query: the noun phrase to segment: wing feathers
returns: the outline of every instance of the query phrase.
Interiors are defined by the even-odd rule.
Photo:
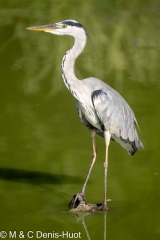
[[[138,149],[143,147],[143,145],[140,141],[137,133],[135,127],[137,123],[133,112],[129,106],[126,102],[115,90],[109,91],[106,92],[101,89],[94,91],[92,95],[92,101],[95,111],[101,122],[104,126],[105,130],[109,131],[112,134],[113,140],[115,135],[115,141],[119,138],[126,143],[127,143],[125,147],[123,146],[128,152],[129,154],[133,155]],[[127,147],[127,145],[132,145],[132,150]],[[119,143],[122,145],[120,142]]]

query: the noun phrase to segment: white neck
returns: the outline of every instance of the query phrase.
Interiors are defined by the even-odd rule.
[[[68,89],[72,94],[74,97],[78,99],[77,93],[76,93],[79,88],[80,82],[75,75],[74,69],[75,61],[79,55],[80,55],[84,48],[86,44],[86,36],[85,32],[82,34],[76,35],[75,40],[74,46],[69,50],[67,51],[62,60],[61,68],[62,72],[62,76],[65,84]]]

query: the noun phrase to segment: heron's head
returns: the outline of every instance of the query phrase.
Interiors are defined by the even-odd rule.
[[[28,30],[43,31],[51,33],[57,35],[67,35],[76,36],[78,34],[86,34],[86,31],[84,27],[78,22],[74,20],[64,20],[64,21],[53,24],[50,24],[38,26],[29,27],[27,28]]]

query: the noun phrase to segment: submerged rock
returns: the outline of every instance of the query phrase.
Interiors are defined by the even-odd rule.
[[[71,208],[69,211],[73,213],[78,212],[89,212],[102,211],[106,211],[108,210],[108,206],[105,210],[102,203],[98,204],[88,204],[83,201],[81,201],[79,205],[75,208]]]

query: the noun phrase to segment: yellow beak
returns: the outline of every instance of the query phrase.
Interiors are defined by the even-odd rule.
[[[57,24],[46,24],[48,25],[35,26],[29,27],[25,29],[37,31],[42,31],[53,30],[53,32],[55,28],[55,31],[58,27]]]

